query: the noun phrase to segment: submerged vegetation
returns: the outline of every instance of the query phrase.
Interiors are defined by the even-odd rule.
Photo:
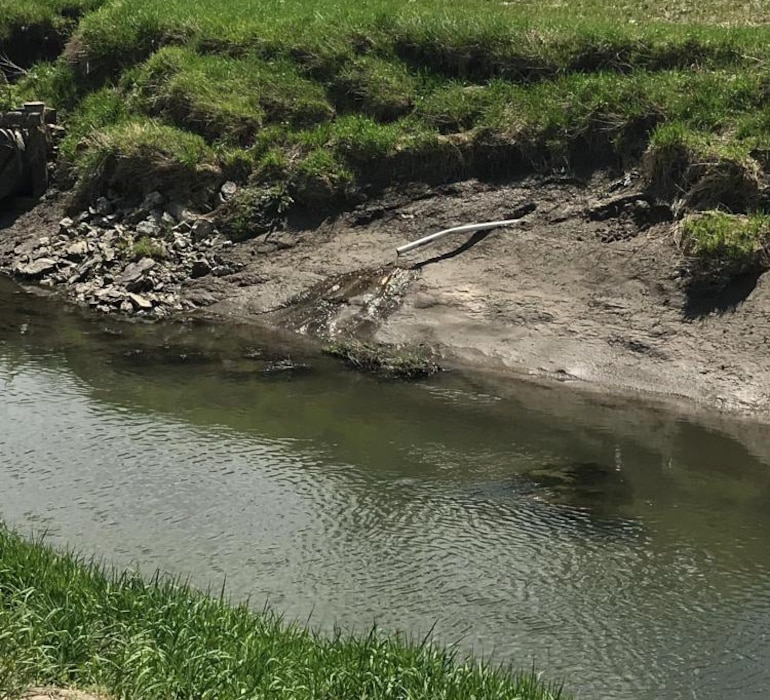
[[[390,379],[419,379],[431,376],[440,371],[440,367],[434,362],[419,352],[402,349],[387,345],[361,342],[355,341],[338,341],[326,347],[324,351],[329,355],[337,358],[353,369],[366,372]]]
[[[257,614],[244,605],[232,606],[221,596],[207,596],[179,583],[157,576],[149,582],[132,573],[112,574],[103,568],[22,538],[0,527],[0,696],[12,698],[35,684],[96,690],[110,697],[147,700],[176,698],[245,699],[250,698],[333,699],[387,698],[557,700],[564,697],[559,687],[546,685],[532,673],[515,673],[473,660],[463,660],[429,642],[384,636],[376,630],[360,638],[338,632],[328,638],[280,620],[267,610]]]
[[[41,98],[63,110],[69,132],[61,148],[62,172],[68,172],[80,201],[112,191],[138,197],[164,185],[203,207],[212,202],[217,185],[232,179],[247,190],[235,212],[234,237],[241,238],[272,228],[278,191],[280,202],[317,209],[343,206],[397,181],[439,182],[466,177],[505,177],[528,173],[642,166],[645,187],[658,198],[678,202],[680,212],[720,209],[735,216],[765,210],[770,157],[770,26],[766,25],[770,2],[716,0],[651,2],[580,0],[439,2],[307,0],[167,0],[49,0],[34,4],[0,0],[0,34],[12,55],[20,28],[56,26],[70,36],[59,58],[38,63],[13,84],[6,99]]]

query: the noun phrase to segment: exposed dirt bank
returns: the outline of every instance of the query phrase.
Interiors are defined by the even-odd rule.
[[[717,295],[688,289],[680,272],[681,258],[676,246],[670,212],[642,197],[632,176],[618,183],[599,177],[586,184],[571,180],[526,181],[500,186],[471,181],[438,188],[395,192],[352,212],[320,223],[295,222],[291,229],[230,247],[224,253],[236,273],[186,280],[181,291],[184,306],[212,318],[265,323],[324,338],[360,337],[378,342],[425,346],[447,364],[457,364],[588,383],[611,390],[630,390],[683,398],[729,411],[758,414],[770,408],[770,275],[742,278]],[[456,235],[397,259],[396,246],[455,224],[506,218],[520,205],[531,202],[538,206],[520,227],[472,235]],[[62,213],[50,204],[25,215],[0,234],[0,265],[10,268],[19,245],[57,230]]]

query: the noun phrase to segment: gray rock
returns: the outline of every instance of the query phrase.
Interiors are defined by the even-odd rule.
[[[128,291],[136,293],[142,293],[151,290],[154,286],[155,280],[148,276],[144,276],[134,281],[124,285]]]
[[[201,258],[193,262],[191,273],[191,277],[194,279],[202,277],[207,275],[211,273],[212,269],[210,263],[205,258]]]
[[[152,302],[148,299],[144,297],[134,293],[128,292],[128,298],[137,310],[151,310],[153,306]]]
[[[182,251],[187,249],[190,245],[189,239],[185,236],[178,233],[174,235],[174,240],[173,247],[177,250]]]
[[[87,223],[81,222],[76,227],[75,231],[78,235],[86,237],[95,237],[98,231]]]
[[[114,249],[107,244],[103,244],[100,246],[105,262],[107,263],[111,263],[115,261],[116,257],[116,253]]]
[[[214,224],[209,220],[201,218],[197,220],[193,226],[191,233],[192,237],[195,242],[200,242],[210,237],[214,232]]]
[[[89,247],[88,242],[84,240],[80,240],[73,243],[68,246],[65,251],[65,256],[71,260],[81,260],[86,256],[89,251]]]
[[[236,183],[231,181],[228,181],[223,184],[219,192],[218,199],[220,203],[225,203],[231,200],[235,195],[237,193],[238,187]]]
[[[177,223],[176,219],[172,215],[167,212],[164,212],[161,217],[160,223],[162,227],[171,228]]]
[[[39,278],[56,269],[57,265],[57,261],[50,258],[39,258],[26,265],[21,264],[17,265],[14,269],[15,274],[23,277],[27,277],[32,279]]]
[[[179,222],[189,222],[194,220],[197,216],[194,212],[177,202],[172,202],[166,206],[166,212],[175,218],[175,220]]]
[[[117,304],[125,299],[127,293],[110,286],[108,286],[97,291],[96,290],[95,297],[100,301]]]
[[[134,307],[131,301],[126,299],[120,303],[120,311],[124,313],[133,313]]]
[[[145,236],[153,237],[157,236],[161,233],[161,229],[159,225],[150,219],[140,222],[136,227],[136,233]]]
[[[83,263],[69,279],[69,283],[71,284],[85,280],[97,269],[101,261],[95,257]]]
[[[23,257],[28,256],[32,253],[36,246],[37,242],[33,240],[28,240],[16,246],[13,251],[16,256],[21,256]]]
[[[146,207],[141,207],[134,210],[126,212],[124,219],[129,226],[133,226],[146,219],[150,214],[150,209]]]
[[[220,299],[216,294],[203,290],[191,290],[187,293],[187,297],[183,303],[183,307],[190,308],[198,306],[206,306],[216,302]]]
[[[141,207],[147,209],[151,209],[162,206],[165,200],[164,196],[156,191],[148,194],[144,199],[142,203]]]
[[[156,265],[155,259],[145,257],[136,262],[130,263],[120,275],[116,278],[118,283],[127,288],[139,281],[144,275]]]
[[[77,223],[85,223],[89,221],[91,217],[91,213],[89,211],[85,211],[80,213],[77,218]]]
[[[97,199],[95,206],[96,213],[102,216],[107,216],[113,213],[113,206],[111,202],[105,197],[101,197]]]

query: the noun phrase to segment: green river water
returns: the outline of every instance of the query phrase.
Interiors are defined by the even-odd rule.
[[[0,278],[0,518],[24,532],[46,531],[50,540],[124,566],[182,574],[204,587],[226,585],[231,595],[260,607],[267,601],[288,617],[319,626],[367,630],[374,620],[383,628],[422,634],[433,628],[437,640],[561,679],[577,698],[630,700],[770,698],[770,430],[765,426],[715,417],[703,423],[651,405],[576,392],[561,383],[541,387],[504,378],[490,380],[447,373],[415,385],[384,382],[352,373],[295,341],[255,329],[196,324],[138,325],[95,316],[19,289]],[[287,356],[302,367],[281,371]]]

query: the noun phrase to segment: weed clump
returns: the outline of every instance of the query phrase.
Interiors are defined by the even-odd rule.
[[[685,256],[685,269],[694,284],[718,288],[722,288],[738,276],[770,269],[770,215],[754,214],[747,216],[738,216],[719,211],[712,211],[688,216],[681,223],[679,235],[680,246]]]
[[[142,258],[151,258],[159,261],[165,259],[168,253],[163,244],[156,241],[145,236],[134,242],[131,248],[131,256],[134,260],[138,260]]]
[[[247,240],[262,234],[270,233],[284,228],[289,210],[293,204],[293,200],[285,184],[281,182],[273,185],[266,185],[256,182],[248,186],[241,188],[231,200],[219,211],[218,224],[221,232],[234,242]]]

